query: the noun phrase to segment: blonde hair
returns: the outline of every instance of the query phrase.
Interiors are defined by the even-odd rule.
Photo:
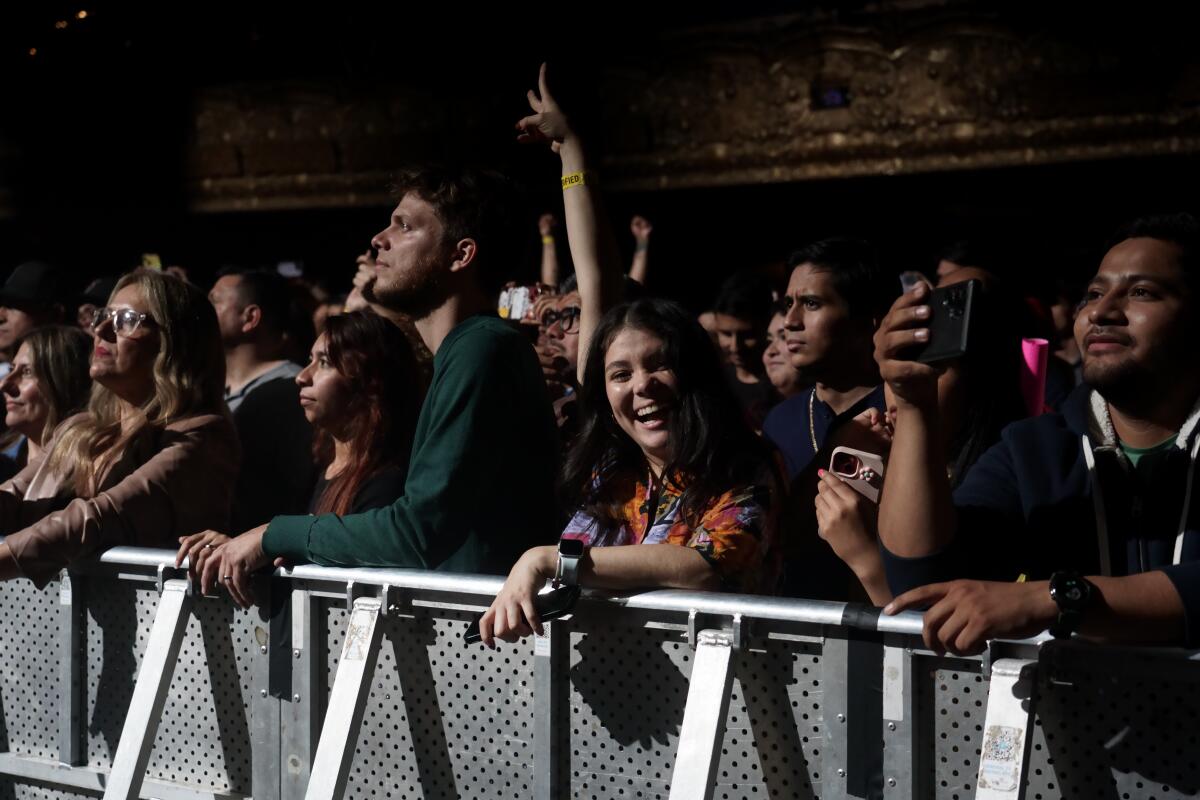
[[[91,497],[97,492],[98,478],[114,464],[133,441],[183,418],[205,413],[224,413],[225,364],[215,312],[203,291],[175,277],[150,270],[137,270],[120,278],[110,299],[127,286],[136,285],[141,291],[161,340],[152,371],[154,387],[151,396],[139,407],[132,425],[122,420],[122,401],[111,391],[98,383],[94,385],[86,411],[62,429],[49,459],[48,468],[60,476],[63,484],[72,484],[77,496]]]

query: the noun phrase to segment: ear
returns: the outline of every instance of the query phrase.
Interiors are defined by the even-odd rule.
[[[258,327],[261,322],[262,313],[260,307],[254,304],[249,304],[241,311],[242,323],[242,333],[249,333]]]
[[[466,238],[461,240],[454,245],[451,252],[452,260],[450,267],[452,273],[461,271],[472,265],[476,259],[477,253],[477,244],[475,240],[470,238]]]

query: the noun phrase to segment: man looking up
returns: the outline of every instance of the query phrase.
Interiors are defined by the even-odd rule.
[[[424,342],[435,355],[432,380],[419,417],[404,494],[386,508],[355,515],[282,516],[220,546],[202,567],[202,586],[221,578],[241,605],[253,603],[247,574],[277,559],[333,565],[396,566],[466,572],[504,573],[528,547],[553,541],[560,525],[553,490],[557,459],[557,433],[539,363],[527,338],[494,316],[494,299],[519,245],[522,226],[511,218],[516,207],[508,181],[493,173],[461,169],[430,168],[402,173],[396,181],[399,200],[386,227],[371,240],[379,252],[370,300],[411,315]]]

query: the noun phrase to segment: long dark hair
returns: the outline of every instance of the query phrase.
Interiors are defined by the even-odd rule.
[[[396,325],[372,312],[358,311],[328,318],[325,330],[327,356],[333,367],[355,386],[353,398],[347,412],[353,461],[327,484],[316,505],[314,513],[349,514],[356,495],[364,482],[383,467],[394,465],[407,470],[417,419],[426,389],[422,374],[407,338]],[[319,464],[328,464],[333,458],[333,438],[327,429],[316,429],[314,437],[314,456]]]
[[[669,423],[671,455],[663,470],[665,480],[679,480],[685,485],[681,501],[682,519],[694,528],[713,501],[732,488],[762,482],[764,475],[772,475],[773,462],[767,445],[748,427],[738,401],[724,378],[716,350],[704,329],[677,303],[659,299],[641,299],[612,308],[600,321],[588,351],[579,398],[582,427],[568,454],[562,472],[560,490],[569,509],[584,511],[597,521],[599,541],[610,541],[625,521],[621,510],[627,499],[619,492],[629,479],[644,478],[647,468],[646,457],[615,420],[607,397],[604,366],[606,352],[618,334],[625,329],[643,330],[658,337],[664,342],[664,356],[677,381],[677,401]]]

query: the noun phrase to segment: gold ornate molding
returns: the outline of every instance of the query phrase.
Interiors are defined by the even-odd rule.
[[[971,17],[958,10],[932,13],[918,2],[915,12],[889,7],[876,23],[852,27],[788,18],[710,28],[666,37],[652,57],[607,65],[602,83],[602,121],[607,147],[606,182],[618,190],[648,190],[928,172],[1200,152],[1200,68],[1169,66],[1130,82],[1120,55],[1045,34],[1029,35],[995,18]],[[447,125],[483,136],[495,135],[479,118],[464,118],[461,109],[487,105],[485,97],[460,99],[452,119],[443,99],[413,96],[346,96],[326,86],[238,86],[202,93],[197,100],[188,184],[192,208],[203,211],[352,206],[384,203],[387,174],[401,162],[410,144]],[[841,107],[822,107],[816,99],[829,89],[849,100]]]

